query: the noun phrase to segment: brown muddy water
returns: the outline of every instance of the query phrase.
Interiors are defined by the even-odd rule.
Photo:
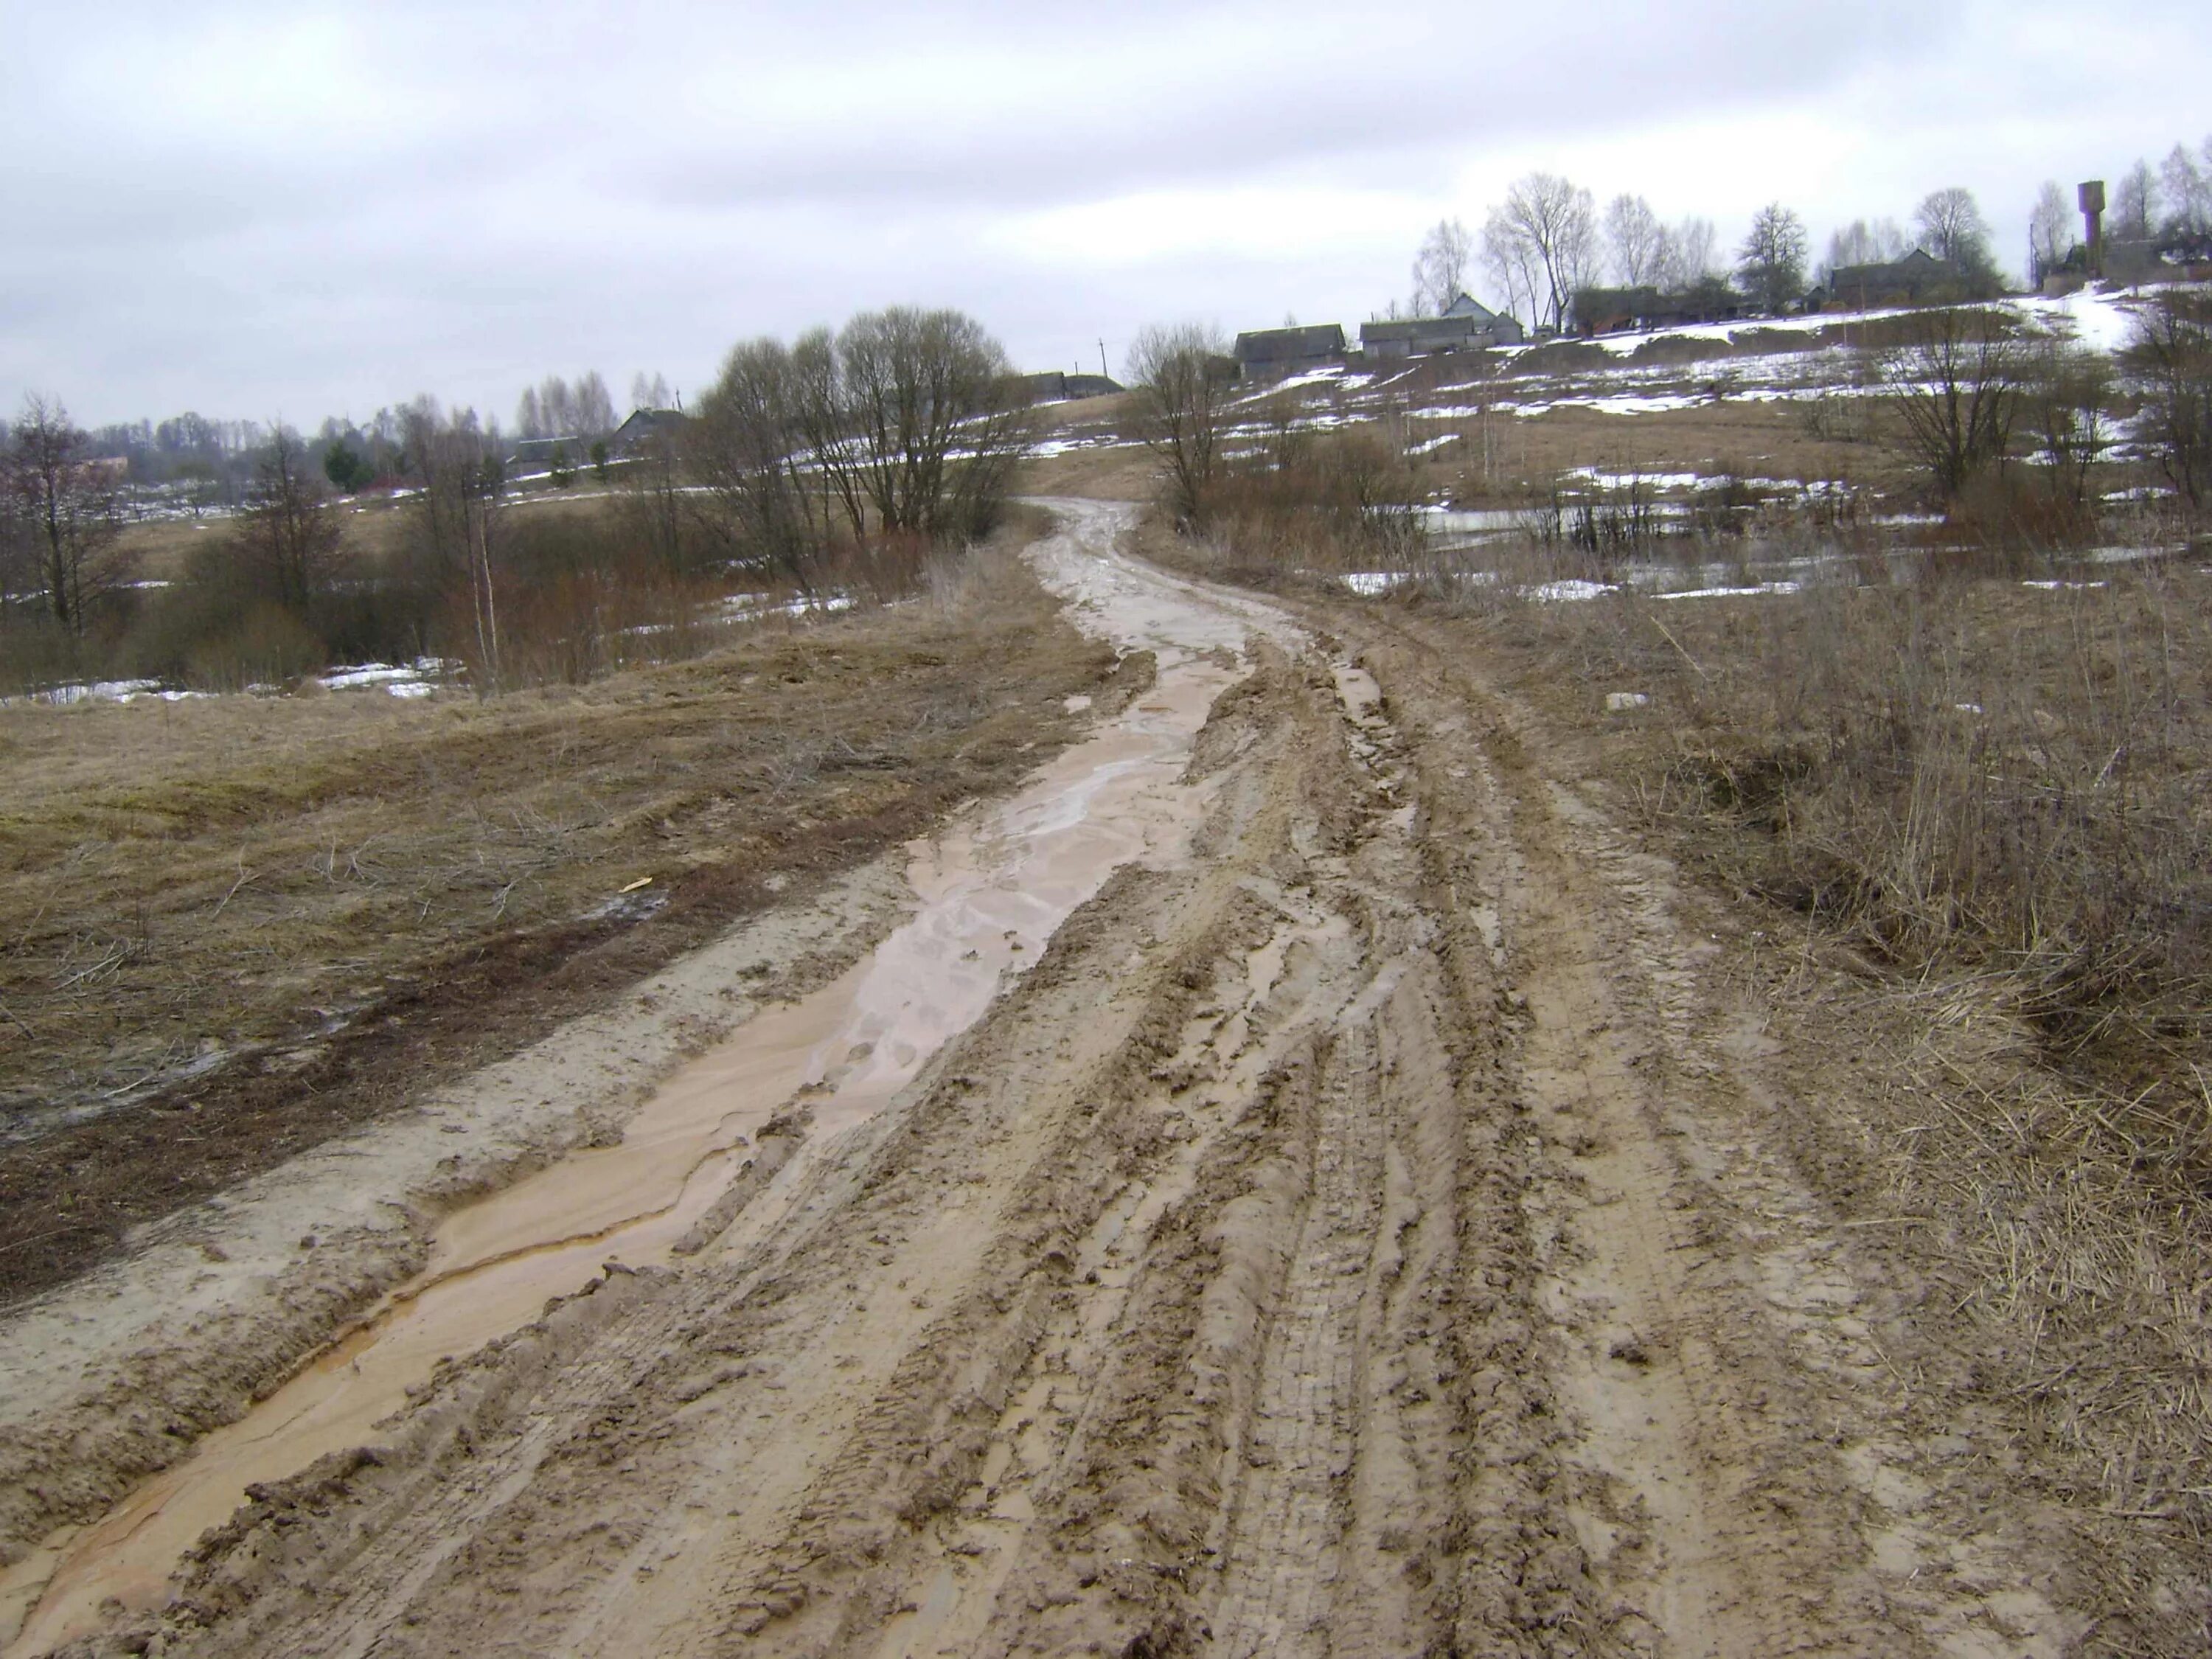
[[[282,1480],[329,1452],[365,1443],[443,1357],[464,1355],[538,1317],[548,1299],[575,1292],[611,1261],[633,1267],[679,1266],[674,1248],[735,1178],[763,1125],[801,1100],[813,1113],[805,1146],[752,1204],[719,1254],[770,1231],[823,1148],[879,1113],[946,1042],[978,1019],[1003,984],[1036,959],[1060,924],[1128,861],[1178,862],[1206,803],[1206,790],[1179,781],[1213,701],[1240,678],[1248,635],[1283,627],[1273,612],[1200,592],[1112,553],[1128,508],[1059,501],[1064,532],[1032,550],[1032,561],[1085,628],[1159,660],[1154,690],[1045,767],[1010,801],[962,817],[939,836],[908,848],[915,912],[866,959],[806,999],[767,1010],[677,1073],[636,1112],[618,1146],[579,1152],[445,1219],[427,1267],[237,1423],[205,1436],[191,1456],[144,1484],[96,1524],[58,1534],[0,1577],[0,1656],[39,1654],[98,1627],[103,1611],[155,1605],[182,1552],[243,1503],[248,1484]]]

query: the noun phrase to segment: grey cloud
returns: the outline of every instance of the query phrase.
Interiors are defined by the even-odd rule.
[[[1092,262],[1023,241],[1034,215],[1158,193],[1332,192],[1479,217],[1484,204],[1450,192],[1488,158],[1613,143],[1628,173],[1651,137],[1711,128],[1694,175],[1665,181],[1669,211],[1729,200],[1748,136],[1792,114],[1818,120],[1823,152],[1879,158],[1913,191],[1960,179],[1981,188],[2002,231],[2022,179],[2075,168],[2072,144],[2045,159],[1962,155],[1960,135],[2040,101],[2100,131],[2130,134],[2112,167],[2204,122],[2194,107],[2147,111],[2140,87],[2079,84],[2066,43],[2087,31],[2107,61],[2143,59],[2142,85],[2202,84],[2212,24],[2162,3],[2110,8],[2094,21],[2044,0],[1800,8],[1736,3],[1664,8],[1597,0],[1568,12],[1464,7],[951,5],[922,9],[867,1],[782,11],[672,3],[616,11],[551,1],[529,5],[121,9],[97,40],[55,11],[27,16],[0,78],[0,142],[17,164],[0,173],[0,402],[31,385],[61,392],[84,416],[363,409],[426,388],[502,410],[514,388],[550,369],[659,368],[695,380],[732,339],[900,298],[963,304],[1042,360],[1153,314],[1360,314],[1398,289],[1419,222],[1285,231],[1281,258],[1199,250]],[[1911,210],[1892,176],[1835,202],[1805,200],[1808,216]]]

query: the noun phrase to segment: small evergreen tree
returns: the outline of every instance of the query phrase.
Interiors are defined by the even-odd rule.
[[[367,483],[372,476],[366,462],[358,453],[342,441],[332,444],[325,454],[323,466],[325,475],[335,488],[345,494],[352,494]]]

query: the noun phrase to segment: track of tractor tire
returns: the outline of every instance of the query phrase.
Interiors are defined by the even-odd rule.
[[[168,1609],[131,1627],[169,1655],[1116,1656],[2056,1654],[2069,1632],[2033,1589],[2037,1565],[1985,1555],[1971,1576],[1913,1524],[1918,1480],[1862,1256],[1778,1152],[1756,1036],[1709,999],[1668,875],[1532,753],[1524,719],[1419,629],[1345,612],[1345,641],[1282,625],[1215,708],[1191,768],[1212,804],[1188,867],[1127,867],[1062,927],[1047,952],[882,1115],[816,1152],[775,1224],[728,1228],[675,1272],[617,1272],[479,1355],[446,1366],[374,1447],[268,1488],[187,1561]],[[1168,605],[1251,606],[1109,554],[1112,515],[1096,514],[1091,552]]]

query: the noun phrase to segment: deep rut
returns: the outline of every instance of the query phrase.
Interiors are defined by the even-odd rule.
[[[1352,651],[1264,611],[1109,555],[1112,514],[1072,504],[1095,601],[1236,620],[1250,672],[1215,703],[1188,777],[1208,805],[1187,864],[1128,866],[1065,924],[1045,955],[874,1121],[811,1142],[772,1217],[719,1212],[702,1248],[672,1270],[616,1273],[489,1352],[446,1367],[368,1456],[347,1455],[270,1489],[193,1555],[169,1609],[136,1625],[172,1654],[998,1656],[1430,1656],[2058,1651],[2047,1608],[2008,1601],[2002,1629],[1970,1597],[1917,1581],[1926,1547],[1892,1510],[1902,1447],[1848,1250],[1762,1138],[1761,1114],[1780,1109],[1703,998],[1698,945],[1674,920],[1666,877],[1534,762],[1478,679],[1416,635],[1376,627]]]

